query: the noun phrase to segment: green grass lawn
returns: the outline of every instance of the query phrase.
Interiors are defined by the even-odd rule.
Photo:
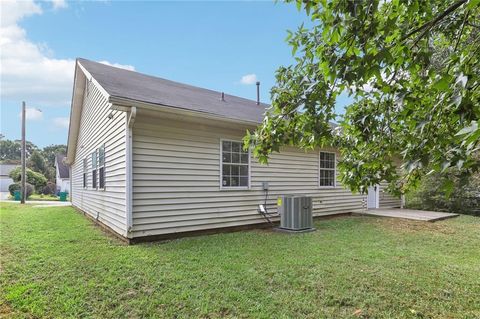
[[[41,200],[50,201],[59,201],[59,197],[55,195],[49,195],[37,194],[33,194],[26,200],[29,201],[27,200],[43,201]]]
[[[480,318],[480,218],[465,216],[435,223],[353,216],[316,221],[317,232],[293,235],[257,230],[182,239],[168,242],[127,246],[107,235],[70,207],[40,208],[2,203],[0,217],[1,272],[0,277],[0,314],[8,317],[91,318],[204,317],[307,318],[358,317],[381,318]]]

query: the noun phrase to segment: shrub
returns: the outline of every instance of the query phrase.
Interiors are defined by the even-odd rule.
[[[45,195],[54,195],[56,192],[56,184],[52,182],[47,182],[47,185],[43,187],[42,194]]]
[[[21,189],[21,185],[18,183],[14,183],[9,185],[8,189],[10,193],[10,195],[12,195],[13,196],[15,191],[20,191]]]
[[[40,193],[41,192],[42,192],[44,186],[46,186],[47,182],[47,181],[46,177],[42,174],[31,170],[31,169],[27,168],[26,170],[27,182],[28,183],[34,186],[36,191]],[[9,177],[13,179],[14,182],[20,182],[21,180],[21,167],[16,168],[10,172]]]
[[[21,187],[20,183],[15,183],[10,185],[9,186],[9,191],[12,196],[13,196],[15,191],[21,191]],[[32,184],[26,183],[26,197],[27,199],[33,194],[34,188]]]
[[[480,174],[464,175],[459,175],[455,172],[440,174],[432,174],[424,178],[417,189],[406,196],[406,206],[409,208],[456,213],[476,215],[480,215]],[[452,184],[451,193],[448,194],[443,186],[446,184]]]

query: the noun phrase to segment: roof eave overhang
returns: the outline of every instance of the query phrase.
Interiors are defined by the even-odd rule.
[[[143,109],[161,112],[174,114],[178,114],[200,118],[216,120],[233,123],[240,124],[247,126],[258,126],[262,122],[244,120],[222,116],[217,114],[205,112],[191,110],[173,106],[159,104],[155,104],[131,99],[120,97],[114,96],[110,96],[109,101],[112,105],[112,109],[122,111],[129,111],[130,107],[134,106],[140,109]]]

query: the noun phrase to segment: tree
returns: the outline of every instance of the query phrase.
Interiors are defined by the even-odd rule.
[[[245,146],[252,146],[254,155],[262,162],[267,162],[270,154],[279,150],[282,145],[293,144],[305,149],[333,145],[338,147],[342,156],[339,166],[342,182],[352,190],[363,192],[370,186],[385,180],[390,183],[390,189],[404,193],[431,169],[440,172],[454,166],[466,173],[478,170],[480,163],[473,156],[480,147],[480,67],[480,0],[440,0],[383,1],[377,0],[322,0],[317,2],[296,2],[298,8],[304,10],[311,20],[308,28],[303,25],[288,34],[287,41],[292,48],[296,63],[287,67],[280,67],[276,73],[276,84],[272,89],[272,106],[268,111],[261,126],[245,137]],[[353,102],[346,107],[344,115],[339,117],[335,112],[336,100],[341,93],[349,93]],[[400,177],[395,164],[397,159],[402,159],[404,172]],[[330,122],[338,120],[341,127],[336,127]]]
[[[19,162],[21,158],[21,140],[10,140],[1,138],[0,141],[0,161],[5,162]],[[26,141],[26,151],[27,157],[31,155],[35,150],[38,150],[38,147],[30,141]]]
[[[45,159],[47,166],[51,167],[55,167],[55,158],[56,154],[66,154],[66,149],[67,149],[66,145],[62,145],[61,144],[57,145],[50,145],[43,148],[42,153],[42,154]]]
[[[41,153],[40,151],[35,150],[30,156],[28,159],[27,166],[31,169],[36,172],[42,173],[42,174],[46,175],[47,167],[44,158]]]
[[[32,184],[35,188],[35,189],[39,194],[42,191],[44,186],[46,186],[47,182],[47,178],[42,174],[34,171],[28,168],[26,170],[26,179],[27,183]],[[16,168],[12,170],[9,174],[9,176],[13,181],[17,183],[21,181],[21,167],[16,167]]]
[[[0,140],[0,159],[2,162],[11,161],[17,161],[19,162],[21,158],[21,146],[15,142],[10,140],[2,140],[4,139]]]
[[[55,181],[56,175],[55,162],[55,158],[57,154],[66,154],[66,149],[67,149],[66,145],[62,145],[60,144],[58,145],[50,145],[43,148],[42,152],[41,152],[45,160],[47,168],[44,174],[50,181]]]
[[[456,168],[444,173],[434,173],[427,176],[420,181],[418,188],[408,194],[406,202],[408,208],[420,209],[434,211],[445,211],[453,213],[480,215],[480,173],[472,174],[468,175],[464,174],[458,174]],[[443,185],[451,182],[454,186],[450,194],[446,194]]]
[[[56,154],[66,154],[66,145],[51,145],[44,147],[41,151],[34,143],[27,141],[26,144],[27,162],[27,166],[33,170],[46,176],[49,181],[54,181],[56,173],[55,166],[55,158]],[[0,140],[0,161],[4,163],[10,163],[19,164],[21,159],[21,140],[9,140],[2,137]]]

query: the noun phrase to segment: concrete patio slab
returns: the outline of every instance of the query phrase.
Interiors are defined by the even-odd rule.
[[[410,209],[390,208],[387,209],[383,208],[377,209],[370,209],[366,211],[367,215],[387,217],[408,219],[413,220],[427,221],[432,222],[445,219],[459,216],[459,214],[429,211],[414,210]]]

